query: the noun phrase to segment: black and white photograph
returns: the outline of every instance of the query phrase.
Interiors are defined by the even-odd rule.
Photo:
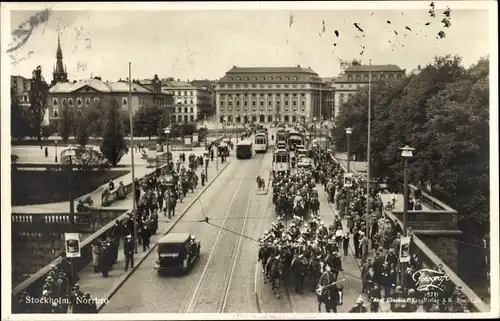
[[[498,4],[494,1],[372,1],[210,2],[10,2],[1,4],[2,148],[2,314],[11,320],[208,319],[299,319],[346,318],[398,318],[397,313],[413,318],[499,317],[498,134]]]

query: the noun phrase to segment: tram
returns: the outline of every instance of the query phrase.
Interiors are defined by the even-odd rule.
[[[287,133],[285,129],[283,128],[278,128],[276,134],[276,145],[282,143],[286,144],[287,140]]]
[[[287,141],[289,150],[291,151],[295,151],[295,146],[300,145],[304,145],[304,140],[302,135],[297,131],[292,129],[288,133],[288,137]]]
[[[256,153],[266,153],[266,152],[268,148],[268,135],[264,132],[259,132],[255,134],[254,139],[254,149]]]
[[[287,172],[291,171],[290,170],[290,156],[289,152],[285,149],[278,148],[274,150],[273,158],[272,169],[274,173],[286,171]]]
[[[237,159],[248,159],[252,158],[253,151],[252,146],[252,142],[249,140],[242,140],[236,144],[236,155]]]

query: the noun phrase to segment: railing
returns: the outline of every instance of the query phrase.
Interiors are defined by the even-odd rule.
[[[480,312],[485,313],[491,310],[489,306],[483,302],[477,294],[450,268],[420,239],[412,233],[410,249],[415,249],[419,254],[425,267],[432,269],[441,264],[444,270],[451,281],[455,286],[460,285],[464,294],[470,302],[469,307],[472,312]],[[409,222],[413,230],[418,230],[415,228],[418,223],[431,228],[433,224],[443,224],[435,220],[441,219],[443,214],[448,216],[453,215],[455,218],[451,220],[448,219],[448,222],[456,222],[456,214],[457,212],[447,205],[422,191],[421,195],[422,201],[426,206],[428,201],[430,209],[438,209],[439,211],[426,212],[422,211],[408,211]],[[395,223],[402,225],[401,221],[395,214],[390,211],[383,209],[383,215]],[[408,185],[413,191],[418,188],[413,185]],[[333,161],[339,163],[335,157],[331,155]],[[430,221],[424,222],[425,218],[429,218],[433,217]],[[416,218],[420,215],[424,215],[424,218]],[[342,170],[347,171],[341,164]]]
[[[59,257],[48,265],[14,288],[12,292],[12,313],[41,313],[41,305],[33,304],[19,304],[22,294],[25,292],[33,298],[41,297],[43,286],[45,284],[45,280],[50,270],[50,265],[59,265],[61,261],[61,257]],[[91,245],[96,241],[111,235],[116,231],[114,225],[115,220],[113,220],[96,232],[85,239],[81,244],[81,257],[72,259],[72,263],[76,272],[87,266],[92,260],[92,252]],[[119,216],[118,220],[123,222],[128,217],[129,211]]]
[[[101,209],[86,213],[74,213],[74,223],[72,220],[72,215],[69,213],[42,213],[38,214],[20,213],[12,213],[11,215],[12,229],[21,232],[25,231],[28,232],[76,232],[83,231],[92,232],[96,229],[99,228],[123,214],[124,211],[102,209]]]
[[[438,211],[424,211],[426,210],[418,211],[412,210],[408,212],[407,218],[409,226],[411,226],[413,230],[454,230],[458,229],[458,220],[456,212],[444,211],[446,210]],[[403,220],[403,211],[391,211],[399,220]]]

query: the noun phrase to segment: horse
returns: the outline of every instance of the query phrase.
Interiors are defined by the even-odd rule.
[[[313,258],[309,260],[308,269],[308,280],[311,286],[311,292],[315,292],[316,286],[323,271],[324,265],[322,261],[317,258]]]
[[[305,217],[307,213],[306,209],[304,205],[305,204],[298,202],[293,208],[293,214],[299,217],[304,218],[306,218]]]
[[[278,258],[272,263],[267,272],[268,272],[268,277],[271,282],[272,288],[272,293],[276,295],[277,299],[280,299],[280,295],[281,283],[284,277],[284,273],[285,267],[282,259]]]

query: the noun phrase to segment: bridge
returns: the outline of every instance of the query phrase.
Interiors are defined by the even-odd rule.
[[[115,278],[105,279],[92,273],[92,256],[90,246],[94,241],[113,233],[114,225],[111,221],[89,236],[82,243],[82,257],[74,260],[82,289],[99,298],[113,298],[112,303],[99,305],[100,312],[163,312],[167,311],[184,312],[237,312],[237,308],[242,312],[315,312],[315,295],[299,296],[289,292],[286,301],[270,304],[263,284],[257,279],[258,271],[255,267],[256,245],[250,240],[243,242],[241,238],[212,227],[198,223],[202,211],[219,225],[231,224],[228,230],[239,231],[251,238],[257,238],[268,223],[270,212],[266,198],[257,198],[251,190],[257,173],[266,178],[266,163],[260,156],[246,162],[233,160],[218,172],[209,175],[212,179],[209,185],[185,203],[179,211],[179,216],[172,222],[161,222],[159,235],[152,237],[152,245],[163,235],[171,230],[193,232],[203,239],[202,246],[207,254],[191,278],[169,279],[169,293],[158,293],[166,280],[157,280],[152,269],[153,255],[149,255],[154,248],[135,256],[136,267],[129,272],[117,271],[123,268],[123,258],[121,250]],[[424,211],[409,211],[408,219],[411,230],[411,248],[419,253],[425,266],[431,268],[442,265],[451,281],[456,285],[462,285],[464,294],[469,298],[471,312],[487,312],[491,309],[457,276],[447,262],[453,265],[453,241],[448,244],[438,237],[444,235],[451,237],[460,233],[457,227],[457,213],[450,207],[429,195],[422,193]],[[40,296],[50,266],[59,264],[59,257],[13,289],[12,296],[12,313],[25,313],[26,306],[17,304],[22,293],[26,292],[35,297]],[[344,267],[351,274],[359,273],[360,261],[354,258],[351,253],[344,261]],[[383,216],[396,223],[401,223],[402,213],[400,206],[391,211],[383,210]],[[349,282],[351,291],[345,302],[355,300],[360,284],[359,279],[351,278]],[[321,213],[327,223],[333,217],[334,209],[323,199]],[[219,297],[214,291],[226,292],[238,288],[238,295]],[[152,295],[139,299],[142,293],[129,293],[129,291],[152,291]],[[227,248],[217,247],[218,238],[223,238]],[[304,308],[303,300],[309,300],[314,309]],[[228,183],[235,179],[244,183],[241,187]],[[122,214],[116,213],[118,220],[126,219],[128,212]],[[234,262],[242,269],[230,270]],[[385,204],[390,195],[380,195]],[[255,283],[246,281],[253,278],[252,273],[256,276]],[[400,205],[402,196],[398,195],[396,204]],[[13,220],[20,221],[19,215],[13,215]],[[382,305],[382,311],[387,312],[389,307]],[[250,308],[256,301],[258,309]],[[125,306],[124,300],[130,301],[130,306]],[[183,296],[182,302],[174,296]],[[223,283],[226,290],[219,290]],[[216,261],[211,260],[212,255],[217,257]],[[165,294],[166,298],[154,298]],[[197,202],[206,209],[198,208]],[[67,222],[67,218],[61,218],[62,222]],[[270,152],[261,157],[269,157]],[[91,217],[101,217],[90,213]],[[187,293],[193,289],[195,294]],[[342,163],[332,155],[335,161]],[[40,221],[47,222],[45,217]],[[196,284],[196,276],[200,277]],[[139,302],[133,302],[135,297]],[[229,267],[230,273],[225,272]]]

